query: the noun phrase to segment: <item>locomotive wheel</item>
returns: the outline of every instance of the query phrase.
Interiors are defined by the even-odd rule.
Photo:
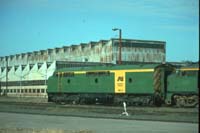
[[[182,107],[187,106],[184,104],[186,104],[184,99],[182,98],[180,98],[176,100],[176,103],[177,107]]]
[[[162,104],[162,98],[159,93],[155,93],[154,96],[154,105],[157,105],[155,106],[160,107]]]
[[[155,102],[151,99],[148,104],[150,106],[152,106],[154,103]]]

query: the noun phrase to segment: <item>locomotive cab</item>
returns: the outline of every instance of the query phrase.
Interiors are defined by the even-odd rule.
[[[180,107],[191,107],[198,106],[198,72],[199,70],[197,64],[183,64],[185,65],[177,66],[175,71],[168,77],[168,82],[167,95],[167,99],[165,100],[171,100],[171,104]]]
[[[185,64],[177,65],[167,64],[162,64],[154,68],[154,104],[158,106],[161,106],[161,104],[172,105],[179,107],[189,107],[198,106],[198,73],[199,69],[195,64],[191,65]]]

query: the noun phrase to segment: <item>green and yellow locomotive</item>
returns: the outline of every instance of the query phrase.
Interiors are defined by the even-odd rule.
[[[48,95],[48,100],[54,102],[61,102],[77,104],[92,104],[96,103],[113,104],[120,104],[125,101],[129,105],[155,105],[160,106],[163,104],[175,105],[180,106],[194,106],[198,105],[198,73],[199,69],[198,64],[190,64],[190,66],[185,66],[166,64],[136,64],[134,65],[119,65],[97,66],[91,67],[69,68],[60,69],[55,71],[52,77],[48,78],[48,87],[47,91]]]

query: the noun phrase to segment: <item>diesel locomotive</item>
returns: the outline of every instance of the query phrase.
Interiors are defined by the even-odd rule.
[[[52,76],[48,80],[47,84],[48,86],[47,91],[48,97],[48,101],[53,102],[61,103],[62,102],[66,103],[79,104],[110,104],[119,105],[125,101],[128,105],[141,105],[145,106],[154,105],[158,106],[165,105],[172,105],[184,107],[191,107],[198,106],[199,89],[198,82],[198,77],[199,67],[197,63],[193,63],[185,65],[173,65],[169,63],[164,64],[145,64],[123,65],[112,65],[87,67],[67,68],[60,69],[56,70]]]

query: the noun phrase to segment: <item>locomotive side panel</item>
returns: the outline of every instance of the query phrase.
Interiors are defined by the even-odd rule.
[[[55,75],[48,79],[48,92],[51,93],[114,93],[114,73],[105,74],[101,72],[90,72],[86,73],[86,71],[82,72],[80,72],[76,71],[72,76],[66,76],[68,72],[58,72],[54,74]],[[70,73],[72,73],[71,71]]]
[[[190,71],[186,70],[184,71],[180,70],[179,72],[176,72],[169,76],[168,79],[168,92],[172,92],[183,93],[187,92],[187,93],[191,92],[196,93],[198,89],[198,73],[197,69],[196,71],[194,70]]]
[[[113,93],[114,91],[114,74],[103,75],[103,74],[101,75],[95,72],[95,73],[92,72],[88,73],[84,72],[86,73],[76,74],[74,76],[74,77],[67,78],[69,77],[63,78],[62,85],[63,91],[61,92],[68,93]]]
[[[154,93],[153,82],[153,69],[152,71],[146,72],[127,72],[126,75],[126,91],[129,95],[129,93],[136,94],[152,94]]]
[[[48,86],[47,90],[47,94],[52,93],[58,92],[56,91],[58,87],[57,84],[58,86],[58,78],[54,75],[50,77],[49,78],[47,81],[47,86]]]

